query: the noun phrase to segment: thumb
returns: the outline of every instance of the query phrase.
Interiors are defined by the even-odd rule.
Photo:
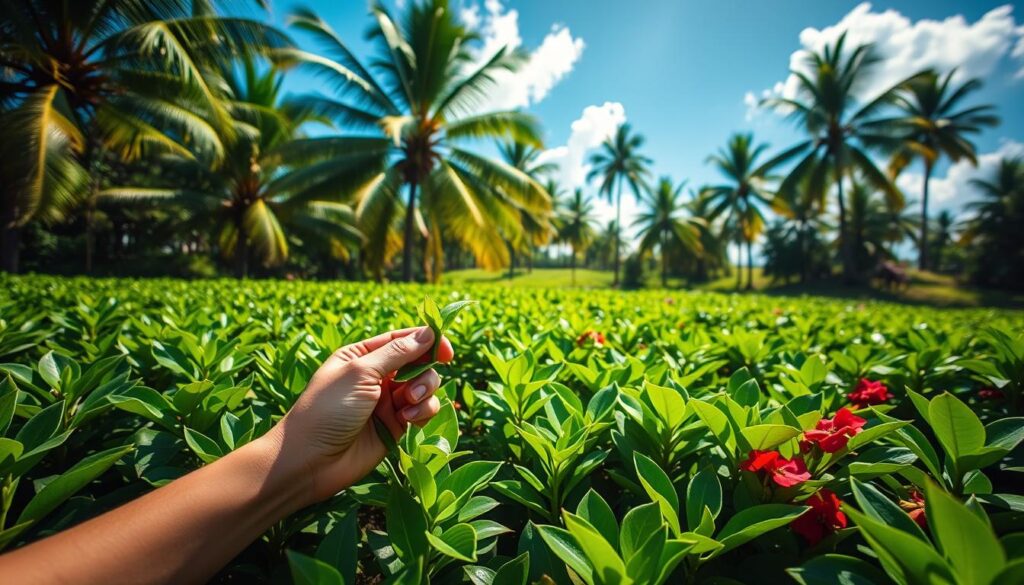
[[[360,358],[360,362],[366,367],[373,371],[381,378],[407,364],[414,362],[428,352],[432,347],[435,335],[430,327],[421,327],[404,336],[396,338],[379,348]]]

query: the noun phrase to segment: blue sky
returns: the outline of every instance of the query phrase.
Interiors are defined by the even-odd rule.
[[[521,106],[541,117],[551,158],[564,166],[567,181],[579,180],[581,157],[616,123],[625,119],[647,138],[646,154],[654,159],[653,172],[687,180],[691,186],[718,180],[714,170],[704,161],[736,131],[751,131],[774,148],[782,148],[800,138],[797,131],[777,115],[751,108],[749,103],[786,80],[793,52],[834,38],[840,28],[851,29],[851,38],[877,42],[887,58],[878,83],[925,64],[947,69],[956,65],[965,76],[983,75],[986,85],[973,102],[997,104],[1004,123],[975,139],[983,163],[978,171],[964,164],[940,168],[933,190],[938,208],[958,209],[967,198],[966,179],[991,167],[1000,155],[1021,151],[1024,132],[1024,9],[1018,3],[971,1],[827,2],[728,0],[714,2],[582,0],[466,1],[452,3],[479,27],[492,45],[518,41],[525,52],[538,52],[525,79],[508,79],[496,104]],[[309,0],[305,2],[276,1],[272,18],[280,23],[295,4],[313,7],[360,55],[370,53],[362,37],[368,23],[367,4],[361,1]],[[291,75],[286,86],[294,92],[317,91],[317,82],[301,75]],[[920,178],[913,171],[900,180],[911,198],[916,197]],[[296,35],[299,42],[312,49],[306,38]]]

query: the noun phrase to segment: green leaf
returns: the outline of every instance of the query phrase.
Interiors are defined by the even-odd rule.
[[[518,556],[501,566],[495,573],[490,585],[526,585],[528,580],[530,563],[530,556],[528,552],[524,552]]]
[[[429,549],[429,543],[426,536],[427,522],[423,511],[419,503],[403,488],[397,485],[391,485],[386,512],[386,522],[388,536],[396,553],[404,562],[408,563],[419,557],[425,556]]]
[[[185,427],[184,432],[184,437],[186,442],[190,448],[203,462],[208,464],[214,462],[225,454],[219,445],[209,437],[197,431]]]
[[[929,483],[926,487],[927,520],[945,555],[950,561],[961,582],[970,583],[989,583],[1007,562],[1002,547],[989,525],[966,507],[933,483]]]
[[[728,521],[715,538],[725,546],[716,554],[721,554],[739,546],[767,532],[786,525],[810,508],[803,506],[795,506],[783,504],[765,504],[754,506],[741,510]]]
[[[763,424],[757,425],[747,426],[740,431],[750,444],[752,449],[763,450],[770,450],[799,435],[801,430],[788,425],[774,424]]]
[[[620,539],[620,548],[623,557],[627,562],[640,551],[645,542],[657,531],[666,525],[662,517],[659,505],[653,502],[632,508],[625,514],[622,524]]]
[[[975,452],[985,446],[985,430],[980,420],[963,402],[947,392],[932,399],[929,406],[929,418],[936,436],[943,447],[954,461],[958,461],[961,457]]]
[[[563,517],[566,527],[586,555],[593,569],[596,580],[604,584],[627,583],[631,582],[626,576],[625,565],[615,549],[589,522],[564,510]]]
[[[588,585],[595,585],[594,568],[580,544],[569,531],[554,526],[544,525],[537,525],[536,527],[541,537],[553,553],[557,556]]]
[[[577,508],[576,514],[585,521],[589,522],[616,551],[619,547],[619,526],[614,514],[607,502],[594,490],[590,489],[581,500]]]
[[[476,562],[476,555],[477,533],[471,524],[462,523],[453,526],[442,533],[440,537],[428,532],[424,532],[425,537],[433,547],[444,555],[467,562]]]
[[[22,444],[26,453],[34,450],[56,435],[60,427],[64,412],[65,401],[59,401],[43,409],[25,423],[14,438]]]
[[[786,570],[800,585],[831,585],[835,584],[850,585],[880,585],[887,582],[886,577],[869,563],[859,558],[837,554],[826,554],[813,558],[799,567]]]
[[[880,558],[885,569],[895,581],[903,583],[929,583],[953,585],[956,581],[950,568],[931,546],[912,535],[873,519],[868,516],[845,506],[844,511],[855,523],[868,543]]]
[[[708,467],[694,475],[688,485],[686,493],[686,505],[687,527],[694,532],[701,523],[705,508],[709,508],[712,519],[717,518],[722,508],[723,499],[721,485],[717,475],[712,468]]]
[[[678,495],[675,488],[667,474],[652,460],[641,453],[637,452],[634,455],[634,461],[638,478],[645,490],[654,502],[658,503],[663,517],[672,530],[674,535],[678,536],[681,532],[679,520],[679,504]]]
[[[289,550],[287,554],[293,582],[297,585],[347,585],[338,570],[321,560]]]
[[[337,520],[321,541],[316,551],[316,559],[328,565],[337,569],[344,583],[354,585],[357,571],[357,559],[359,539],[358,518],[357,514],[354,510],[349,512],[341,519]]]
[[[0,437],[5,435],[13,419],[18,397],[18,389],[9,373],[0,383]]]
[[[850,481],[852,493],[861,511],[876,520],[909,533],[927,542],[927,538],[922,530],[902,509],[869,483],[863,483],[852,477]]]
[[[50,482],[32,498],[22,511],[18,519],[18,523],[33,521],[37,521],[52,511],[69,498],[102,474],[124,455],[134,449],[133,445],[114,448],[87,456],[58,477]]]

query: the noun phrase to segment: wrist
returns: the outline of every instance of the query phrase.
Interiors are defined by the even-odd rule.
[[[272,506],[280,510],[283,517],[313,503],[313,478],[310,468],[299,459],[288,455],[283,434],[276,425],[268,432],[245,446],[239,450],[246,458],[249,464],[256,472],[256,477],[262,481],[261,493]]]

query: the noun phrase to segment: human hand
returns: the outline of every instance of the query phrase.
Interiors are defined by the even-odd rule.
[[[428,326],[389,332],[336,350],[313,375],[302,395],[285,417],[268,434],[271,439],[279,442],[279,458],[309,481],[309,503],[320,501],[355,483],[376,467],[388,451],[377,435],[371,416],[376,415],[397,439],[405,432],[406,423],[424,424],[439,411],[440,404],[434,393],[440,385],[440,378],[432,368],[407,382],[398,383],[392,380],[397,369],[404,365],[428,359],[435,335]],[[442,339],[437,361],[448,362],[453,358],[453,349],[447,339]]]

